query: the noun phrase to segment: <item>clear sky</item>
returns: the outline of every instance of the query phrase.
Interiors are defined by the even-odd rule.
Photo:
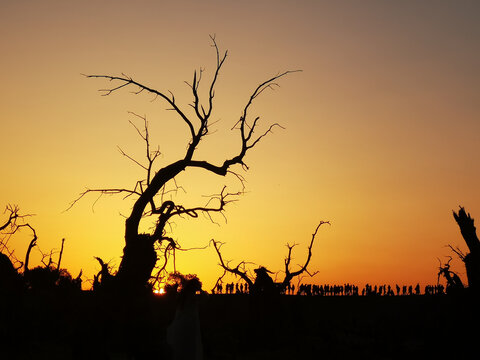
[[[204,68],[205,79],[212,74],[216,59],[208,36],[215,33],[220,48],[230,52],[218,82],[214,114],[216,133],[206,138],[199,151],[203,157],[216,160],[234,152],[235,134],[230,132],[252,90],[262,81],[284,70],[303,69],[281,80],[279,89],[261,95],[253,110],[265,126],[276,121],[286,128],[277,130],[247,156],[246,195],[226,209],[227,222],[217,217],[218,226],[203,219],[176,221],[170,234],[186,248],[206,245],[212,237],[226,243],[222,249],[226,259],[251,261],[275,271],[282,269],[287,243],[298,243],[293,263],[303,262],[311,235],[319,220],[329,220],[331,225],[320,228],[310,269],[319,271],[312,283],[435,283],[439,260],[453,254],[445,245],[466,247],[450,211],[462,205],[480,220],[480,75],[480,3],[476,1],[134,1],[0,1],[0,122],[0,152],[1,156],[0,205],[18,204],[24,213],[36,214],[28,220],[37,231],[42,251],[59,248],[62,238],[66,238],[63,263],[75,276],[81,268],[88,279],[99,269],[94,255],[118,265],[123,247],[124,218],[133,203],[120,198],[88,196],[67,212],[63,212],[86,187],[133,187],[143,171],[119,153],[117,146],[141,160],[144,145],[129,123],[131,111],[149,117],[152,142],[159,145],[163,155],[159,165],[165,165],[181,156],[188,141],[188,131],[159,98],[122,91],[103,98],[97,90],[111,85],[102,80],[87,79],[80,74],[127,74],[159,91],[172,91],[183,107],[192,101],[184,81],[191,81],[194,69]],[[188,171],[177,180],[187,193],[181,197],[187,205],[204,205],[206,195],[219,192],[224,184],[238,191],[237,179],[206,176],[200,171]],[[209,290],[221,272],[213,247],[177,255],[177,270],[197,274]],[[22,258],[29,240],[26,230],[10,244]],[[463,265],[456,259],[452,266],[465,278]]]

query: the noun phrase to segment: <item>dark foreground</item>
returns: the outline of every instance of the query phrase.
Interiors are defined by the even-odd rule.
[[[458,296],[329,297],[281,296],[277,298],[253,300],[246,295],[199,295],[198,299],[204,359],[372,359],[459,358],[472,349],[478,353],[476,344],[479,340],[478,301],[466,295]],[[171,355],[166,340],[166,329],[173,319],[177,302],[174,296],[154,296],[142,299],[125,299],[94,295],[88,291],[75,296],[25,295],[21,298],[0,298],[0,359],[169,359]]]

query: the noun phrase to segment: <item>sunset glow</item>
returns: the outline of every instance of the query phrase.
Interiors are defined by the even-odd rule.
[[[161,289],[157,289],[153,291],[155,294],[159,295],[163,295],[165,293],[165,289],[163,288],[159,288]]]
[[[38,247],[45,252],[60,248],[62,238],[66,238],[62,264],[75,276],[83,269],[84,289],[99,270],[95,255],[118,268],[124,245],[125,218],[133,205],[132,197],[88,195],[66,210],[85,188],[133,188],[145,172],[118,149],[141,161],[145,160],[144,144],[130,123],[138,120],[132,113],[147,117],[152,144],[161,151],[157,166],[165,166],[182,157],[190,139],[187,126],[158,98],[126,88],[104,97],[98,90],[113,86],[104,79],[89,79],[81,74],[125,75],[165,93],[173,93],[178,104],[188,112],[193,98],[187,84],[200,68],[206,84],[213,75],[216,58],[208,35],[215,34],[220,49],[229,51],[215,91],[211,133],[198,147],[198,159],[218,163],[238,150],[237,133],[231,130],[255,86],[283,71],[302,69],[279,80],[278,86],[263,92],[253,105],[251,117],[260,116],[260,133],[274,123],[280,124],[245,157],[247,168],[234,168],[245,180],[245,193],[227,207],[224,216],[176,219],[168,235],[189,251],[179,251],[166,268],[186,274],[197,274],[207,292],[223,272],[209,240],[223,241],[222,254],[234,264],[245,261],[264,266],[281,276],[288,245],[296,243],[292,264],[301,264],[307,255],[307,245],[320,220],[332,223],[319,229],[309,269],[319,273],[303,282],[322,284],[436,284],[439,260],[453,255],[452,267],[465,280],[464,266],[447,246],[466,248],[451,212],[462,205],[480,222],[480,83],[478,67],[480,63],[480,3],[439,1],[236,1],[104,1],[81,4],[57,0],[37,1],[7,1],[0,5],[2,87],[0,93],[2,174],[0,178],[0,207],[17,203],[38,235]],[[232,192],[242,191],[242,183],[233,175],[222,177],[191,168],[178,176],[175,200],[190,207],[206,204],[206,195],[218,194],[225,185]],[[22,260],[32,233],[23,228],[8,244]],[[42,255],[35,249],[30,262],[38,264]],[[200,88],[202,101],[207,100],[208,89]],[[148,231],[154,222],[144,221],[143,228]]]

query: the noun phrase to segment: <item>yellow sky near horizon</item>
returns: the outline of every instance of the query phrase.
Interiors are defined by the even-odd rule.
[[[217,225],[203,219],[176,221],[171,235],[186,248],[204,246],[213,238],[226,243],[222,249],[226,259],[251,261],[275,271],[282,270],[287,243],[298,243],[294,263],[302,263],[311,234],[320,220],[329,220],[332,225],[320,227],[310,268],[319,271],[312,283],[435,283],[439,259],[452,254],[446,244],[466,248],[451,212],[463,204],[474,218],[480,218],[479,85],[480,42],[479,3],[472,1],[406,1],[397,3],[380,1],[180,1],[173,3],[158,1],[88,1],[80,5],[61,1],[0,1],[0,29],[1,33],[0,144],[2,171],[0,179],[0,206],[17,203],[25,213],[36,214],[28,220],[38,232],[40,249],[58,248],[62,238],[66,238],[63,265],[76,275],[81,268],[88,279],[98,270],[94,255],[118,265],[123,247],[124,216],[133,204],[118,197],[86,197],[70,210],[63,212],[84,188],[131,187],[144,173],[119,153],[117,147],[141,159],[144,146],[128,121],[134,119],[129,111],[148,116],[152,141],[162,150],[161,166],[181,157],[188,141],[188,130],[160,99],[123,90],[103,98],[97,90],[110,86],[105,80],[87,79],[80,74],[127,74],[159,91],[172,91],[184,109],[192,98],[184,82],[192,79],[194,69],[204,68],[205,84],[214,69],[215,57],[208,35],[214,33],[221,49],[230,51],[216,88],[214,115],[216,133],[207,137],[198,150],[202,157],[218,160],[235,151],[235,132],[230,132],[252,90],[262,81],[284,70],[303,69],[280,80],[280,88],[261,94],[251,112],[261,117],[263,128],[276,121],[282,125],[247,155],[246,193],[226,210],[227,223],[219,216]],[[190,205],[203,204],[206,195],[218,192],[225,183],[238,190],[237,179],[211,176],[192,169],[178,179],[188,193],[180,196]],[[176,264],[181,273],[197,273],[208,290],[222,273],[213,248],[178,254]],[[23,257],[29,238],[27,231],[11,240],[18,256]],[[453,267],[465,280],[464,267],[456,258]]]

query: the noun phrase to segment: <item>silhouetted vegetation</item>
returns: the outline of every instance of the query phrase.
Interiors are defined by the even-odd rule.
[[[449,261],[443,265],[442,265],[440,261],[440,266],[438,274],[438,277],[443,276],[447,282],[446,289],[446,293],[456,293],[460,292],[464,290],[464,286],[458,274],[450,270],[450,262],[453,258],[449,257]]]

